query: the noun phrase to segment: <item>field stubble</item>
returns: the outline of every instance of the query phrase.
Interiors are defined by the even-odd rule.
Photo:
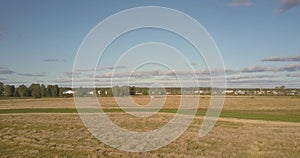
[[[42,157],[66,156],[77,157],[141,157],[299,157],[300,153],[300,123],[273,121],[250,120],[227,118],[220,118],[216,125],[208,135],[202,138],[198,137],[198,133],[203,117],[198,115],[184,134],[172,143],[155,151],[140,153],[135,153],[125,152],[114,149],[94,138],[84,126],[76,113],[26,113],[22,114],[0,114],[0,157],[33,157],[37,156]],[[299,111],[299,104],[300,98],[274,97],[258,97],[254,98],[242,97],[230,97],[225,100],[224,110],[237,112],[242,111],[259,111],[263,112],[268,111],[287,114],[291,111]],[[133,131],[148,131],[162,127],[165,124],[175,115],[171,113],[160,113],[153,116],[148,119],[139,119],[124,113],[113,113],[108,113],[110,118],[115,124]],[[45,99],[26,99],[0,100],[0,109],[31,108],[74,108],[73,98],[47,98]],[[117,108],[113,98],[105,97],[98,99],[105,109]],[[168,98],[164,108],[177,108],[180,98],[176,96]],[[205,109],[209,101],[209,97],[201,97],[200,102],[200,108]],[[134,97],[135,101],[140,104],[147,104],[150,99],[142,97]]]

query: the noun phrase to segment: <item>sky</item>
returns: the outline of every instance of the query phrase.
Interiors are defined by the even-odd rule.
[[[93,76],[84,72],[88,71],[73,72],[74,62],[81,45],[88,34],[96,25],[112,15],[124,10],[136,7],[149,6],[159,6],[178,10],[193,18],[207,30],[220,52],[226,71],[227,87],[234,88],[272,88],[283,85],[289,88],[300,88],[300,22],[299,18],[300,12],[300,0],[205,0],[201,1],[159,0],[155,1],[143,0],[92,0],[88,1],[70,0],[52,0],[47,1],[29,0],[25,1],[17,0],[0,0],[0,81],[6,84],[12,84],[17,86],[21,84],[29,85],[33,83],[50,84],[72,87],[72,75],[85,75],[87,81],[93,80]],[[114,76],[115,84],[127,84],[141,86],[150,86],[156,82],[166,87],[179,85],[175,75],[170,75],[175,68],[180,75],[185,74],[189,80],[197,80],[202,87],[209,86],[210,79],[209,72],[218,70],[208,70],[205,60],[189,42],[177,34],[156,28],[145,28],[131,31],[115,39],[107,48],[95,67],[96,86],[112,86],[112,76]],[[142,52],[139,59],[150,59],[159,56],[160,63],[154,61],[143,65],[136,63],[137,59],[131,58],[137,51]],[[130,21],[121,20],[118,25],[127,25]],[[190,77],[189,67],[195,72],[196,76]],[[175,56],[180,51],[184,57]],[[147,42],[153,42],[143,45],[139,45]],[[169,64],[163,64],[163,61]]]

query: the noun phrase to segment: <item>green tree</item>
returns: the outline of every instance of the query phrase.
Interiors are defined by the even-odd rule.
[[[128,86],[123,86],[122,88],[122,92],[123,96],[129,96],[130,94],[130,87]]]
[[[50,97],[58,97],[59,95],[59,89],[58,85],[48,85],[47,88],[47,92]]]
[[[25,97],[29,96],[29,92],[28,88],[24,85],[20,85],[16,90],[16,95],[20,97]]]
[[[49,96],[47,89],[43,83],[41,86],[41,95],[42,97],[46,97]]]
[[[51,97],[51,90],[53,85],[48,85],[46,89],[47,92],[46,93],[48,97]]]
[[[130,87],[130,95],[135,95],[136,93],[136,87],[134,86],[132,87]]]
[[[64,88],[59,88],[59,97],[62,97],[63,96],[63,92],[68,89]]]
[[[37,98],[41,98],[42,94],[41,92],[41,88],[40,84],[34,84],[34,83],[30,86],[29,90],[30,88],[31,96]]]
[[[6,85],[4,88],[4,92],[6,96],[14,96],[15,92],[15,88],[14,85]]]
[[[0,96],[3,96],[4,90],[4,85],[1,81],[0,83]]]
[[[58,85],[54,85],[52,89],[51,90],[51,96],[56,97],[60,96],[59,95],[59,89]]]
[[[149,95],[149,88],[145,87],[143,88],[142,89],[142,95]]]

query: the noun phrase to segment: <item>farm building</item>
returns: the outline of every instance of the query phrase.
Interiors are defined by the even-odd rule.
[[[74,93],[74,91],[70,90],[67,90],[63,91],[63,94],[66,95],[73,95]]]

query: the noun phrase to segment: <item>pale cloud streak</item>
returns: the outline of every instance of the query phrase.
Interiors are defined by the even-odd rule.
[[[16,73],[21,76],[32,77],[42,77],[46,76],[46,73],[44,72],[40,72],[42,73]]]
[[[127,67],[125,66],[107,66],[103,68],[106,69],[110,69],[108,70],[119,69],[123,69]]]
[[[80,75],[83,73],[79,72],[64,72],[63,75],[69,78],[71,78],[75,75]]]
[[[44,62],[66,62],[66,60],[65,59],[51,58],[46,58],[48,59],[43,59]]]
[[[273,56],[266,58],[260,60],[264,62],[267,61],[300,61],[300,55],[296,55],[292,56],[287,56],[283,57],[277,56]]]
[[[282,67],[279,68],[279,71],[285,71],[290,72],[299,71],[300,69],[300,63],[295,63],[297,64],[292,64]]]
[[[5,67],[0,67],[0,74],[7,75],[11,74],[15,74],[16,72],[9,69]]]
[[[227,80],[235,80],[250,79],[257,79],[268,78],[272,78],[281,77],[278,75],[252,75],[254,76],[250,75],[232,75],[234,76],[229,76],[228,75]]]
[[[278,71],[278,68],[277,67],[267,66],[263,66],[257,65],[259,66],[249,66],[242,69],[241,68],[241,72],[250,73],[257,72],[261,72],[274,71],[272,72]]]
[[[299,71],[300,69],[300,63],[295,63],[297,64],[292,64],[280,67],[270,66],[251,66],[241,69],[241,72],[247,73],[262,72],[292,72]]]
[[[288,77],[291,77],[300,78],[300,73],[290,73],[285,75]]]

